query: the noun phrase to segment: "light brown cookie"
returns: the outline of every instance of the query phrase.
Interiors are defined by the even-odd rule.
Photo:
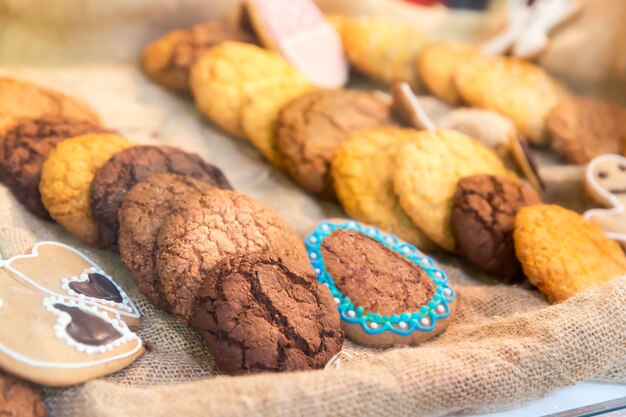
[[[278,150],[284,162],[284,167],[293,178],[308,191],[323,198],[333,198],[334,194],[330,173],[330,163],[337,147],[348,139],[352,133],[361,130],[391,124],[390,107],[388,103],[373,93],[350,90],[336,89],[338,90],[317,90],[304,95],[287,104],[280,112],[277,123]]]
[[[555,205],[536,205],[521,209],[516,218],[514,234],[515,248],[518,257],[528,278],[551,302],[560,302],[584,290],[601,285],[618,276],[626,274],[626,257],[618,244],[606,236],[598,226],[574,212]]]

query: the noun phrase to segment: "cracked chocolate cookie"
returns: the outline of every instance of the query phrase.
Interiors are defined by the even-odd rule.
[[[5,183],[19,202],[23,204],[31,213],[43,218],[50,219],[48,212],[41,201],[41,195],[39,189],[39,183],[43,164],[57,144],[65,139],[89,133],[104,133],[109,131],[93,122],[74,120],[58,116],[48,116],[37,119],[24,119],[12,127],[0,140],[0,177]]]
[[[45,417],[47,413],[45,405],[42,399],[40,390],[33,385],[19,379],[0,370],[0,416],[13,417]]]
[[[216,167],[206,162],[198,155],[189,153],[173,147],[157,146],[139,146],[130,148],[116,154],[95,172],[90,191],[93,214],[99,228],[100,238],[101,243],[108,247],[114,247],[117,243],[118,232],[119,228],[118,211],[127,192],[137,183],[156,173],[170,173],[190,176],[209,183],[217,187],[232,189],[224,174]]]
[[[318,283],[308,269],[270,254],[250,253],[223,260],[208,272],[210,279],[205,280],[198,292],[193,319],[191,324],[201,335],[220,369],[225,373],[232,374],[305,370],[321,368],[336,354],[341,350],[344,338],[335,304],[327,288]]]
[[[256,43],[254,36],[246,31],[231,27],[226,23],[218,21],[212,21],[196,25],[188,29],[181,29],[172,31],[149,44],[144,50],[142,55],[141,64],[143,71],[158,84],[175,91],[188,93],[190,89],[189,84],[189,76],[192,66],[206,50],[224,41],[235,41],[251,43]]]
[[[523,207],[541,203],[541,199],[533,189],[505,178],[488,175],[477,175],[464,178],[459,181],[453,198],[451,223],[453,233],[461,253],[471,262],[503,282],[512,283],[521,281],[524,277],[521,265],[516,256],[513,238],[516,213]]]
[[[330,173],[330,164],[336,149],[356,131],[391,124],[389,103],[372,93],[340,89],[338,90],[318,90],[304,95],[287,104],[280,113],[277,124],[278,149],[286,169],[293,178],[307,190],[316,195],[327,198],[335,198]]]
[[[155,174],[131,188],[124,198],[119,213],[119,221],[120,225],[118,242],[120,257],[122,262],[130,273],[142,294],[152,303],[159,308],[170,311],[170,307],[166,300],[162,285],[156,273],[155,265],[156,259],[155,254],[158,234],[164,221],[171,212],[174,204],[192,193],[199,193],[208,191],[214,187],[209,183],[197,180],[189,176],[170,174]]]
[[[191,310],[198,288],[203,281],[210,278],[208,271],[222,259],[244,253],[257,252],[271,252],[282,258],[307,265],[306,252],[298,235],[290,229],[273,209],[261,202],[242,194],[227,190],[214,189],[203,193],[194,193],[176,204],[160,231],[157,242],[157,271],[162,283],[166,298],[178,318],[184,323],[188,323],[191,318]]]

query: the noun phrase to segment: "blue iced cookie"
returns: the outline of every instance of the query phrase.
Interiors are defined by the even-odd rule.
[[[442,332],[447,326],[454,311],[456,299],[454,290],[449,286],[446,274],[430,259],[413,246],[374,227],[368,226],[350,220],[321,222],[306,239],[308,256],[319,281],[328,286],[340,313],[342,327],[347,337],[356,343],[368,346],[383,347],[402,345],[414,345],[429,339]]]

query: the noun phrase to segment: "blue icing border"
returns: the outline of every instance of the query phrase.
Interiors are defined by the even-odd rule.
[[[306,238],[305,243],[309,260],[316,274],[318,281],[328,287],[337,305],[342,320],[352,323],[358,323],[367,334],[377,334],[387,331],[406,336],[416,331],[429,331],[433,330],[438,319],[448,318],[450,311],[449,305],[454,299],[455,295],[454,290],[447,284],[448,278],[444,271],[437,267],[435,262],[412,245],[401,240],[393,235],[385,233],[375,227],[367,227],[358,222],[350,220],[342,223],[325,222],[318,224],[314,231]],[[320,249],[323,239],[336,229],[343,229],[356,231],[372,238],[421,267],[433,281],[436,286],[436,291],[431,300],[416,311],[393,315],[383,315],[372,312],[366,312],[362,307],[354,305],[336,286],[332,277],[326,270],[325,264]]]

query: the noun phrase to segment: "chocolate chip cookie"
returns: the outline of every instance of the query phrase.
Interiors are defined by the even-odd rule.
[[[200,332],[220,369],[225,373],[234,374],[304,370],[322,368],[342,347],[343,339],[338,312],[328,288],[319,284],[309,270],[291,262],[269,254],[250,253],[223,260],[208,272],[209,277],[198,291],[195,312],[191,325]]]
[[[46,417],[46,407],[41,396],[40,390],[31,384],[21,380],[0,370],[0,415],[8,417]]]
[[[118,211],[127,192],[137,183],[156,173],[171,173],[190,176],[209,183],[220,188],[232,188],[222,172],[216,167],[205,162],[202,158],[195,154],[188,153],[176,148],[159,146],[139,146],[120,152],[115,155],[96,171],[91,187],[91,201],[94,217],[99,227],[101,243],[108,247],[114,247],[117,243],[119,226],[118,217]]]
[[[340,90],[319,90],[303,95],[285,106],[280,113],[277,123],[278,149],[286,169],[292,177],[306,189],[316,195],[327,198],[334,198],[330,173],[330,164],[336,149],[356,131],[383,125],[391,124],[390,111],[390,103],[370,92]]]
[[[513,238],[513,231],[517,212],[523,207],[541,203],[540,198],[533,189],[503,177],[487,175],[476,175],[460,179],[453,198],[451,223],[453,233],[461,253],[471,262],[491,274],[500,281],[511,283],[521,281],[524,277],[521,265],[516,257]]]
[[[188,323],[191,318],[192,306],[199,286],[208,276],[209,270],[223,258],[251,252],[271,252],[283,258],[307,264],[306,252],[300,238],[289,228],[275,211],[263,203],[242,194],[227,190],[214,189],[203,193],[195,193],[180,201],[165,222],[159,234],[157,244],[157,271],[162,283],[166,298],[172,307],[174,314],[184,323]]]
[[[106,133],[106,129],[93,122],[73,120],[58,116],[48,116],[37,119],[23,119],[9,130],[0,141],[0,177],[10,189],[17,200],[21,203],[32,213],[40,217],[50,219],[49,214],[41,201],[39,187],[42,165],[59,142],[65,139],[89,133]]]
[[[214,188],[210,183],[197,180],[189,176],[170,174],[155,174],[131,188],[124,198],[118,214],[120,227],[118,243],[121,260],[130,273],[142,294],[157,307],[169,311],[170,307],[165,297],[162,285],[155,270],[155,257],[157,238],[164,221],[171,212],[174,204],[192,193],[201,193]]]

